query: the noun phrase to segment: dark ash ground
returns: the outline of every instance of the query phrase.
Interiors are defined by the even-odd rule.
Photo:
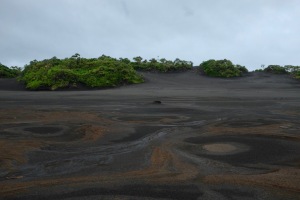
[[[0,199],[171,199],[300,199],[300,82],[285,76],[255,73],[243,78],[229,79],[208,78],[190,71],[190,72],[168,74],[144,73],[146,83],[113,89],[81,91],[34,92],[26,91],[12,80],[0,79]]]

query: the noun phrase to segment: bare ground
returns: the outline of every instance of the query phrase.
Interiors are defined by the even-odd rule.
[[[252,73],[246,77],[231,79],[223,79],[209,78],[190,71],[182,73],[161,74],[155,73],[144,73],[147,83],[111,89],[78,91],[26,91],[13,80],[0,79],[0,199],[224,199],[300,199],[300,82],[289,77],[262,73]]]

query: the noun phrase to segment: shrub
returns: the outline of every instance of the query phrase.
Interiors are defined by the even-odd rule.
[[[295,73],[294,76],[296,79],[300,79],[300,71],[299,71]]]
[[[238,65],[236,65],[237,69],[243,73],[248,73],[248,69],[244,66]]]
[[[286,70],[287,71],[292,74],[298,73],[300,70],[300,66],[286,65],[284,67]]]
[[[21,74],[21,69],[17,67],[13,67],[9,68],[6,66],[0,63],[0,78],[14,78],[18,76],[19,76],[20,72]]]
[[[263,69],[255,69],[254,72],[263,72]]]
[[[300,79],[300,66],[297,66],[288,65],[284,66],[284,67],[288,73],[293,74],[291,75],[295,77],[293,78]]]
[[[134,62],[132,63],[135,69],[140,70],[149,71],[168,72],[181,71],[185,71],[193,68],[193,63],[190,61],[181,60],[177,58],[173,61],[169,60],[167,60],[164,58],[157,60],[153,58],[148,61],[146,60],[142,61],[144,60],[140,57],[136,57],[132,59],[134,59]]]
[[[225,60],[216,60],[210,59],[212,60],[205,61],[200,64],[200,68],[202,68],[205,74],[209,76],[216,77],[225,77],[225,78],[241,76],[244,72],[245,73],[249,71],[246,69],[246,67],[238,65],[233,65],[233,63],[229,60],[223,59]]]
[[[288,72],[286,68],[278,65],[269,65],[268,67],[263,70],[266,72],[277,74],[287,74]]]
[[[98,58],[87,59],[85,58],[80,58],[80,54],[76,54],[70,58],[61,59],[53,58],[40,61],[31,61],[29,65],[26,65],[19,80],[24,82],[27,88],[32,90],[45,89],[55,90],[59,88],[75,87],[79,84],[94,88],[95,87],[111,87],[126,84],[140,83],[144,81],[141,76],[137,74],[132,65],[123,59],[118,60],[104,55]]]
[[[277,74],[289,74],[293,76],[294,78],[299,79],[300,79],[300,66],[287,65],[283,66],[277,65],[270,65],[266,68],[262,70],[265,72]]]

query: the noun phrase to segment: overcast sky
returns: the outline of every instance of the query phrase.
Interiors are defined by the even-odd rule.
[[[177,58],[193,61],[195,65],[199,65],[202,61],[210,59],[230,59],[236,64],[244,65],[249,69],[256,69],[263,65],[275,64],[284,65],[300,65],[300,0],[295,0],[0,0],[0,63],[9,66],[16,65],[21,67],[35,59],[39,60],[54,57],[63,58],[71,56],[76,53],[80,53],[82,57],[98,57],[103,54],[118,58],[123,57],[132,58],[136,56],[141,56],[146,59],[155,58],[164,58],[173,60]]]

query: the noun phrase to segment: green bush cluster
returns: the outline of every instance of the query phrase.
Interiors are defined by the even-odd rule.
[[[276,74],[287,74],[288,72],[286,68],[278,65],[270,65],[264,69],[264,72],[268,72]]]
[[[76,87],[80,84],[93,88],[104,87],[112,87],[124,84],[131,84],[143,82],[143,78],[135,71],[131,63],[127,63],[120,59],[111,58],[111,57],[103,55],[98,58],[90,58],[92,59],[81,58],[79,54],[76,54],[70,58],[60,59],[55,57],[39,61],[35,60],[31,61],[29,65],[25,65],[24,69],[19,80],[24,82],[27,88],[32,90],[43,89],[48,89],[55,90],[59,88]]]
[[[294,74],[294,76],[296,79],[300,79],[300,71],[298,71],[298,72]]]
[[[200,64],[200,68],[203,69],[204,73],[209,76],[216,77],[223,77],[225,78],[242,76],[243,73],[247,73],[248,71],[246,67],[239,65],[235,65],[229,60],[223,59],[225,60],[216,60],[210,59],[212,60],[205,61]]]
[[[17,67],[13,67],[9,68],[6,66],[0,63],[0,78],[14,78],[20,75],[21,71],[21,69]]]
[[[177,71],[185,71],[193,68],[193,63],[190,61],[181,60],[177,58],[173,61],[169,60],[167,60],[164,58],[157,60],[153,58],[148,61],[149,60],[143,60],[143,58],[141,57],[136,57],[132,59],[134,59],[134,62],[132,63],[135,69],[139,70],[150,71],[168,72]]]
[[[300,79],[300,66],[287,65],[283,66],[277,65],[269,65],[268,67],[263,69],[264,72],[272,73],[277,74],[290,74],[297,79]]]

